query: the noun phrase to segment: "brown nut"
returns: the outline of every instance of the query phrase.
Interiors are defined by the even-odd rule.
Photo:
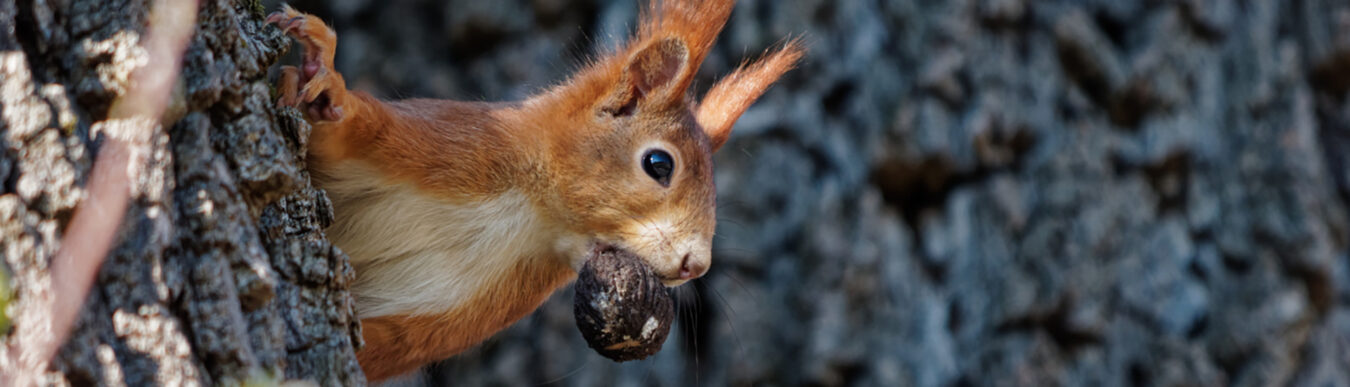
[[[659,351],[669,332],[674,314],[673,301],[669,292],[660,279],[641,259],[629,252],[613,247],[596,247],[579,273],[574,296],[574,314],[578,327],[589,346],[600,354],[618,362],[643,359]]]

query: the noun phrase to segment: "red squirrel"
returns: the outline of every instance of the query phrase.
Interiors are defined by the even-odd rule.
[[[672,288],[704,274],[710,265],[715,218],[715,194],[712,153],[725,143],[737,118],[804,55],[800,40],[790,40],[752,64],[745,64],[715,84],[698,102],[686,92],[734,6],[734,0],[652,0],[644,10],[638,31],[626,44],[596,59],[562,83],[520,102],[490,103],[427,99],[381,101],[362,91],[349,90],[333,65],[336,35],[323,21],[285,6],[267,19],[303,45],[302,65],[282,67],[278,85],[278,105],[299,108],[313,127],[307,160],[316,185],[328,192],[336,220],[325,232],[349,256],[358,276],[353,286],[365,344],[356,356],[367,376],[376,381],[411,371],[468,349],[533,311],[556,290],[573,280],[589,252],[597,245],[615,246],[635,253]]]

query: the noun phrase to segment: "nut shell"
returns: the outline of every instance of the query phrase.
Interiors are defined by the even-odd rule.
[[[590,255],[579,274],[575,288],[574,313],[578,327],[589,346],[603,356],[619,362],[643,359],[659,351],[669,332],[674,314],[673,301],[669,291],[654,272],[634,254],[614,247],[597,247]]]

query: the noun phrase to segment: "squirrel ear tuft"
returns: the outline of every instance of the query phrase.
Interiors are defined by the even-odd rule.
[[[675,38],[665,38],[650,43],[631,55],[623,71],[618,90],[604,110],[614,116],[622,116],[631,115],[640,103],[644,105],[659,104],[682,101],[685,91],[679,80],[688,77],[689,68],[689,50],[683,41]]]
[[[726,142],[737,119],[776,81],[786,72],[794,67],[804,54],[803,44],[799,38],[787,42],[778,50],[768,54],[753,64],[743,65],[737,70],[716,83],[705,96],[696,110],[696,118],[708,136],[715,151]]]

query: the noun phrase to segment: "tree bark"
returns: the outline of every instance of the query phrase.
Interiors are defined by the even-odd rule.
[[[613,363],[594,355],[576,331],[567,290],[486,344],[413,377],[429,384],[733,385],[1350,385],[1350,93],[1350,5],[1338,0],[836,0],[742,0],[700,74],[700,86],[786,35],[803,34],[811,44],[808,59],[747,113],[717,159],[720,219],[711,272],[677,292],[680,318],[662,352],[643,362]],[[320,230],[332,220],[328,202],[304,173],[303,154],[309,127],[292,112],[273,109],[265,74],[288,43],[259,21],[267,5],[204,0],[165,128],[156,130],[117,243],[104,265],[73,332],[46,376],[52,384],[228,383],[267,374],[337,386],[363,383],[352,349],[360,341],[347,288],[354,273]],[[83,200],[112,101],[126,93],[135,44],[148,20],[147,0],[0,0],[0,252],[14,284],[13,319],[23,319],[27,301],[44,292],[51,257],[62,243],[75,207]],[[632,0],[377,0],[296,1],[298,8],[329,20],[339,34],[337,66],[352,86],[386,96],[512,100],[559,80],[587,56],[622,38],[638,15]]]
[[[150,134],[149,152],[135,181],[119,235],[83,305],[59,305],[82,310],[75,327],[46,374],[46,383],[79,385],[232,384],[250,380],[308,380],[324,385],[361,385],[365,381],[353,354],[360,335],[347,285],[354,275],[344,255],[324,238],[322,230],[331,220],[331,206],[322,192],[314,189],[302,164],[309,127],[293,110],[274,110],[267,70],[290,45],[276,29],[264,27],[262,5],[247,1],[206,0],[199,3],[196,30],[183,57],[183,68],[161,125]],[[153,11],[149,1],[50,1],[0,0],[0,88],[4,153],[0,160],[0,175],[5,183],[0,200],[0,250],[13,278],[15,321],[41,316],[25,315],[23,304],[51,290],[51,257],[60,245],[82,242],[63,238],[75,209],[85,198],[93,159],[108,141],[103,130],[114,102],[134,86],[130,74],[146,58],[140,46]]]

